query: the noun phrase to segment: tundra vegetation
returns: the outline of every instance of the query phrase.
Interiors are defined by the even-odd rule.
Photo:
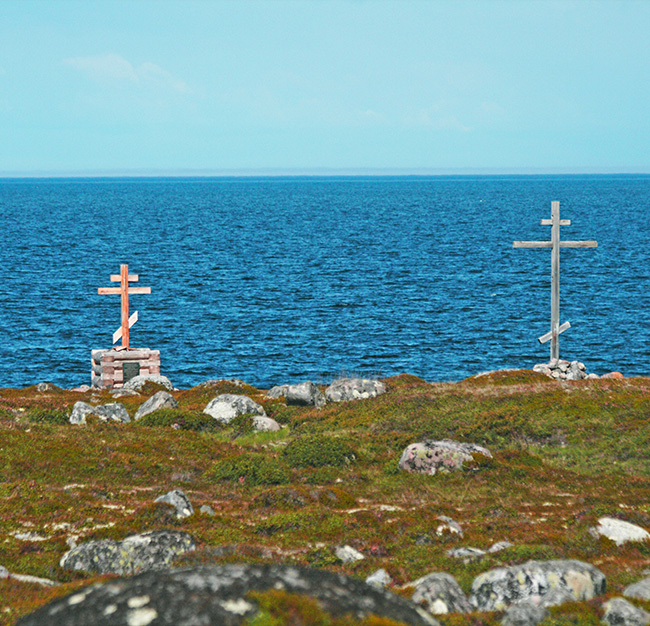
[[[173,392],[180,409],[163,410],[131,423],[103,422],[91,416],[83,427],[66,423],[74,403],[80,400],[94,404],[115,402],[109,392],[23,389],[0,389],[0,564],[12,573],[57,580],[61,585],[49,587],[12,578],[0,579],[0,626],[7,626],[50,600],[109,577],[61,569],[59,561],[72,542],[110,538],[120,540],[132,533],[168,528],[185,530],[197,541],[198,550],[183,555],[175,565],[282,562],[329,569],[363,579],[382,567],[392,576],[392,590],[409,597],[413,590],[399,587],[437,570],[453,575],[467,594],[475,576],[492,568],[522,563],[530,559],[578,559],[595,565],[607,576],[607,597],[619,595],[625,586],[642,578],[650,563],[650,542],[633,542],[622,545],[590,533],[600,516],[616,517],[650,529],[650,378],[608,379],[561,382],[525,370],[495,373],[455,383],[429,383],[408,374],[386,379],[387,393],[374,398],[315,407],[286,406],[281,399],[266,400],[265,391],[224,381]],[[411,442],[445,438],[484,445],[494,458],[481,457],[458,472],[423,475],[399,471],[397,460]],[[353,624],[326,616],[311,600],[278,591],[256,595],[265,612],[255,623],[281,625],[293,615],[302,625]],[[201,411],[219,393],[247,394],[283,427],[279,432],[255,432],[245,415],[223,426]],[[571,603],[552,608],[546,624],[599,624],[602,617],[601,598],[596,602]],[[178,520],[171,506],[153,500],[173,489],[183,490],[194,506],[194,515]],[[443,626],[499,624],[500,613],[436,616]],[[448,550],[466,545],[485,550],[502,540],[513,546],[472,560],[450,557]],[[153,384],[140,395],[119,398],[131,416],[158,388]],[[365,555],[365,559],[343,564],[334,551],[347,544]],[[446,516],[461,524],[463,534],[445,531],[438,517]],[[210,505],[215,515],[199,511],[202,505]]]

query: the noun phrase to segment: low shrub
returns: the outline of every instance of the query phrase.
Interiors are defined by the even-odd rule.
[[[316,468],[327,466],[339,467],[356,461],[356,455],[351,446],[341,439],[323,435],[313,435],[298,438],[291,442],[283,451],[283,456],[291,467],[300,468],[312,467]]]
[[[205,431],[209,431],[214,432],[222,429],[222,426],[212,417],[206,414],[195,412],[190,412],[180,411],[176,409],[160,409],[142,417],[137,422],[138,425],[149,427],[174,427],[182,430]]]
[[[59,409],[44,407],[33,407],[27,411],[26,416],[29,422],[38,423],[63,424],[69,424],[69,416],[66,411]]]
[[[213,479],[219,481],[236,481],[250,485],[269,485],[286,484],[290,482],[290,475],[287,469],[281,461],[274,457],[269,457],[259,453],[241,454],[224,458],[216,463],[210,471]]]

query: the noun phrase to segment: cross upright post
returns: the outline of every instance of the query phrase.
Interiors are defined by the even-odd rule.
[[[559,201],[552,201],[551,206],[551,219],[541,219],[541,225],[548,225],[552,226],[551,235],[551,241],[513,241],[513,248],[551,248],[552,255],[551,260],[551,326],[550,331],[538,339],[541,344],[550,340],[550,361],[559,360],[559,335],[570,327],[569,321],[560,326],[560,248],[597,248],[597,241],[561,241],[560,234],[560,226],[567,226],[571,224],[570,220],[560,220],[560,205]]]
[[[117,342],[121,337],[122,341],[122,345],[120,349],[129,349],[130,334],[129,330],[135,323],[138,319],[138,310],[129,317],[129,294],[151,294],[151,287],[130,287],[129,282],[139,282],[139,276],[135,274],[128,274],[128,264],[122,264],[120,267],[120,275],[110,275],[110,282],[120,282],[120,287],[112,287],[98,288],[98,294],[103,295],[121,295],[121,326],[113,335],[113,343]]]

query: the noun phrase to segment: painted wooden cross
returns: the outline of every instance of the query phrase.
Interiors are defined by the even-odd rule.
[[[138,282],[140,276],[128,273],[128,265],[122,264],[120,267],[120,275],[110,275],[110,282],[120,282],[120,287],[110,287],[98,288],[98,294],[103,295],[121,295],[121,326],[113,335],[113,343],[116,343],[121,337],[122,341],[122,345],[120,349],[129,349],[129,330],[135,323],[138,319],[138,310],[129,317],[129,295],[138,294],[151,294],[151,287],[130,287],[128,282]]]
[[[551,327],[550,331],[538,339],[541,344],[550,340],[550,350],[551,360],[559,360],[559,335],[570,327],[569,321],[560,326],[560,248],[597,248],[597,241],[560,241],[560,226],[567,226],[571,224],[570,220],[560,220],[560,204],[557,200],[551,203],[551,219],[541,219],[541,225],[548,225],[552,226],[551,241],[513,241],[513,248],[550,248],[552,252],[551,279]]]

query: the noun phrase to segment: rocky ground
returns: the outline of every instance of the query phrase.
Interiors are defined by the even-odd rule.
[[[342,379],[327,388],[306,383],[261,390],[236,380],[212,380],[188,390],[176,390],[167,379],[133,380],[124,391],[64,390],[46,383],[20,390],[0,389],[0,625],[202,624],[302,625],[477,624],[646,624],[650,622],[650,452],[650,378],[589,377],[579,363],[564,362],[539,371],[489,372],[455,384],[429,383],[407,374],[380,381]]]

